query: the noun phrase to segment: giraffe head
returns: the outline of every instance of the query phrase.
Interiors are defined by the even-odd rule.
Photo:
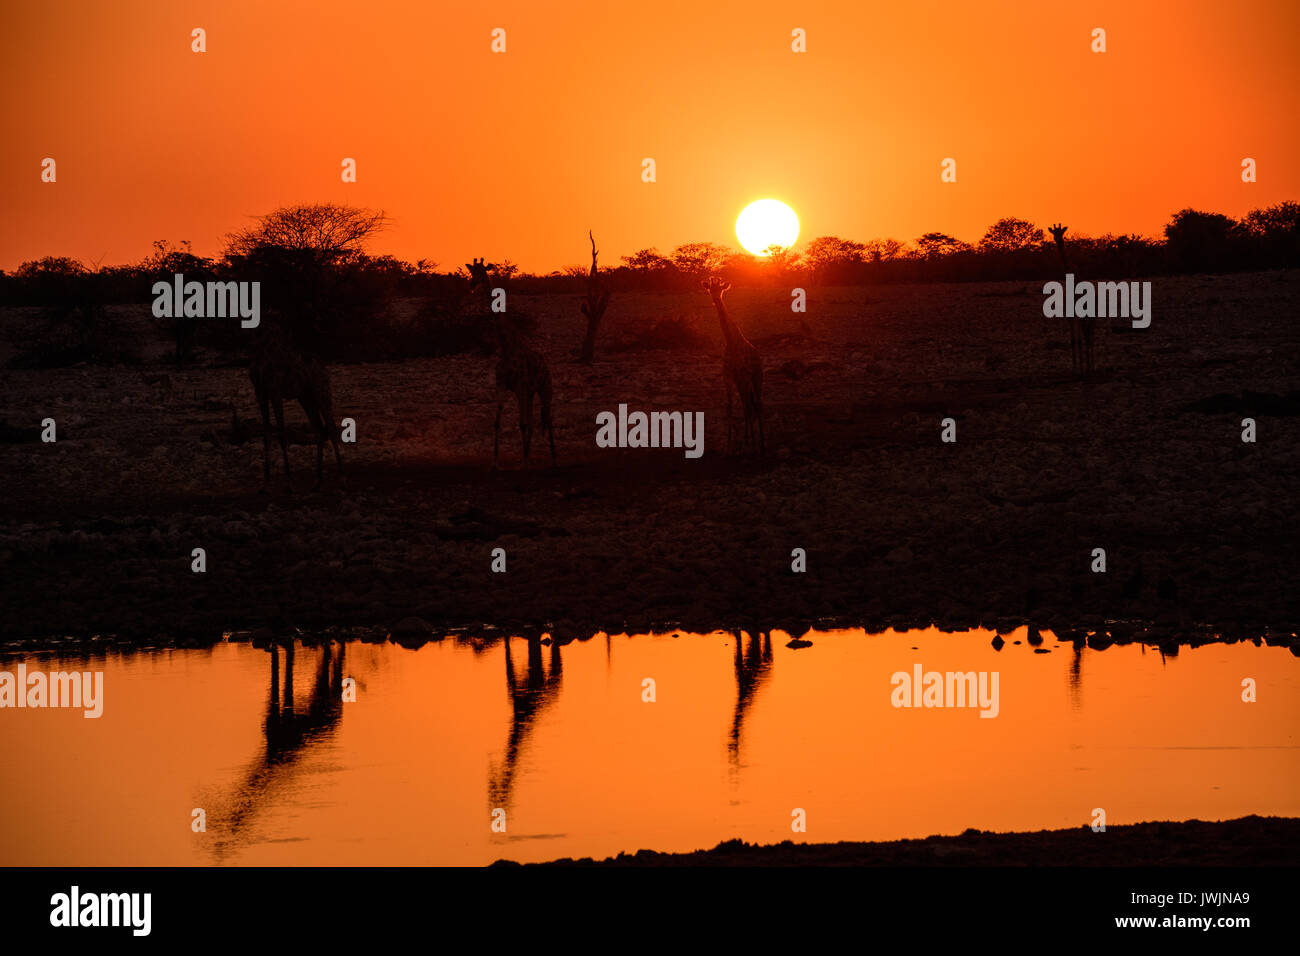
[[[1050,227],[1049,230],[1055,242],[1058,246],[1063,244],[1065,234],[1068,228],[1058,223]]]
[[[490,289],[490,279],[489,272],[496,269],[496,264],[487,264],[481,256],[466,264],[470,277],[470,291],[472,292],[481,287],[485,290]]]
[[[725,292],[731,288],[731,283],[722,281],[719,277],[714,276],[705,281],[701,281],[701,287],[708,292],[715,304],[722,304],[723,296]]]

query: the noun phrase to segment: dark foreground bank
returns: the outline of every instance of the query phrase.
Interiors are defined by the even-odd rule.
[[[969,830],[959,836],[942,836],[885,842],[795,843],[787,841],[774,845],[755,845],[735,840],[690,853],[662,853],[646,850],[597,861],[590,858],[557,860],[540,866],[743,866],[992,866],[1187,866],[1232,867],[1300,865],[1300,818],[1250,816],[1228,821],[1151,822],[1106,828],[1105,832],[1095,832],[1089,827],[1017,833],[994,833]],[[516,866],[506,860],[496,866]]]

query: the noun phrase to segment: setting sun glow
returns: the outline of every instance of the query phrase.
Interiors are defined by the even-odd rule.
[[[740,214],[736,222],[736,235],[742,246],[751,254],[763,256],[772,245],[788,248],[793,245],[799,234],[799,221],[793,209],[781,201],[773,199],[762,199],[749,204]]]

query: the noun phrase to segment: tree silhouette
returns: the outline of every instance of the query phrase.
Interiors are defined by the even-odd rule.
[[[663,271],[672,267],[672,262],[666,257],[662,255],[654,248],[647,248],[638,251],[631,256],[622,256],[621,259],[627,268],[637,273],[651,273]],[[581,272],[585,274],[585,269],[579,267]]]
[[[927,261],[970,249],[969,244],[941,232],[930,232],[923,235],[916,240],[918,255]]]
[[[322,265],[338,264],[363,252],[365,243],[389,222],[384,213],[331,203],[321,203],[282,207],[257,218],[257,224],[231,233],[227,238],[227,255],[249,257],[269,249],[299,254],[303,260]]]
[[[1186,208],[1174,214],[1170,222],[1164,228],[1168,249],[1180,266],[1189,271],[1210,271],[1224,268],[1229,260],[1233,241],[1243,233],[1239,224],[1228,216],[1218,213],[1208,213]]]
[[[348,268],[362,263],[366,242],[390,222],[383,212],[330,203],[284,206],[258,218],[255,224],[227,235],[226,259],[238,270],[263,277],[264,309],[278,313],[300,346],[315,348],[321,335],[336,323],[339,314],[362,307],[350,298],[353,290],[346,287]]]
[[[802,258],[801,254],[788,247],[774,244],[767,247],[764,251],[766,259],[765,265],[770,275],[778,281],[786,279],[792,271],[798,268]]]
[[[1285,201],[1275,205],[1250,211],[1241,222],[1241,228],[1252,243],[1256,254],[1252,258],[1257,265],[1267,265],[1287,267],[1300,264],[1300,203],[1293,201]]]
[[[1297,235],[1300,231],[1300,203],[1293,201],[1285,201],[1271,206],[1253,210],[1241,221],[1249,232],[1270,240],[1280,240]]]
[[[890,238],[891,239],[876,239],[868,241],[865,245],[865,250],[871,261],[879,262],[892,260],[900,256],[906,248],[904,243],[898,240]]]
[[[679,271],[694,279],[705,277],[718,271],[725,263],[731,252],[727,247],[709,242],[694,242],[678,246],[671,254],[671,261]]]
[[[153,253],[141,262],[141,268],[152,278],[166,280],[177,274],[186,275],[190,280],[203,281],[213,276],[212,264],[209,260],[193,255],[190,240],[182,240],[179,245],[159,238],[152,243]],[[177,309],[171,321],[175,345],[174,360],[177,365],[187,364],[192,358],[197,327],[197,318],[184,315],[184,309]]]
[[[842,267],[862,262],[867,248],[864,244],[834,236],[822,236],[809,241],[804,253],[804,259],[811,269],[815,281],[823,281],[826,277]]]
[[[987,252],[1011,252],[1040,245],[1045,239],[1044,231],[1028,221],[1012,217],[1001,218],[991,226],[980,241],[980,250]]]

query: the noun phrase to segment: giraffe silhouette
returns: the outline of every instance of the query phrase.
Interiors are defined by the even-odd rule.
[[[751,447],[756,426],[760,453],[765,451],[762,396],[763,378],[761,358],[757,349],[743,334],[730,316],[724,300],[725,292],[732,287],[715,276],[700,284],[710,295],[717,314],[724,341],[724,377],[727,400],[727,448],[731,450],[733,429],[733,390],[739,400],[744,418],[744,446]]]
[[[273,410],[285,468],[286,481],[292,491],[284,423],[284,401],[298,399],[317,438],[317,478],[312,490],[318,490],[322,484],[324,447],[327,438],[332,444],[342,484],[342,467],[338,428],[334,418],[331,387],[328,371],[319,357],[305,352],[281,326],[267,322],[261,331],[249,369],[264,429],[264,493],[270,484],[270,448],[271,434],[269,410]]]
[[[1092,374],[1094,368],[1093,349],[1095,323],[1093,319],[1074,316],[1068,319],[1070,332],[1072,369],[1074,374],[1086,376]],[[1065,238],[1067,227],[1058,223],[1049,228],[1057,249],[1064,273],[1068,275],[1071,271],[1066,251]]]
[[[538,399],[540,407],[540,425],[549,438],[552,466],[556,458],[551,411],[553,392],[548,364],[543,356],[524,341],[524,334],[519,325],[505,312],[492,310],[492,290],[489,272],[497,267],[477,258],[466,265],[471,277],[470,293],[480,308],[485,308],[494,324],[499,354],[495,375],[497,398],[497,411],[494,428],[493,468],[499,468],[500,429],[502,413],[507,395],[513,393],[517,403],[523,450],[523,461],[526,467],[529,458],[533,429],[532,412],[534,396]]]

